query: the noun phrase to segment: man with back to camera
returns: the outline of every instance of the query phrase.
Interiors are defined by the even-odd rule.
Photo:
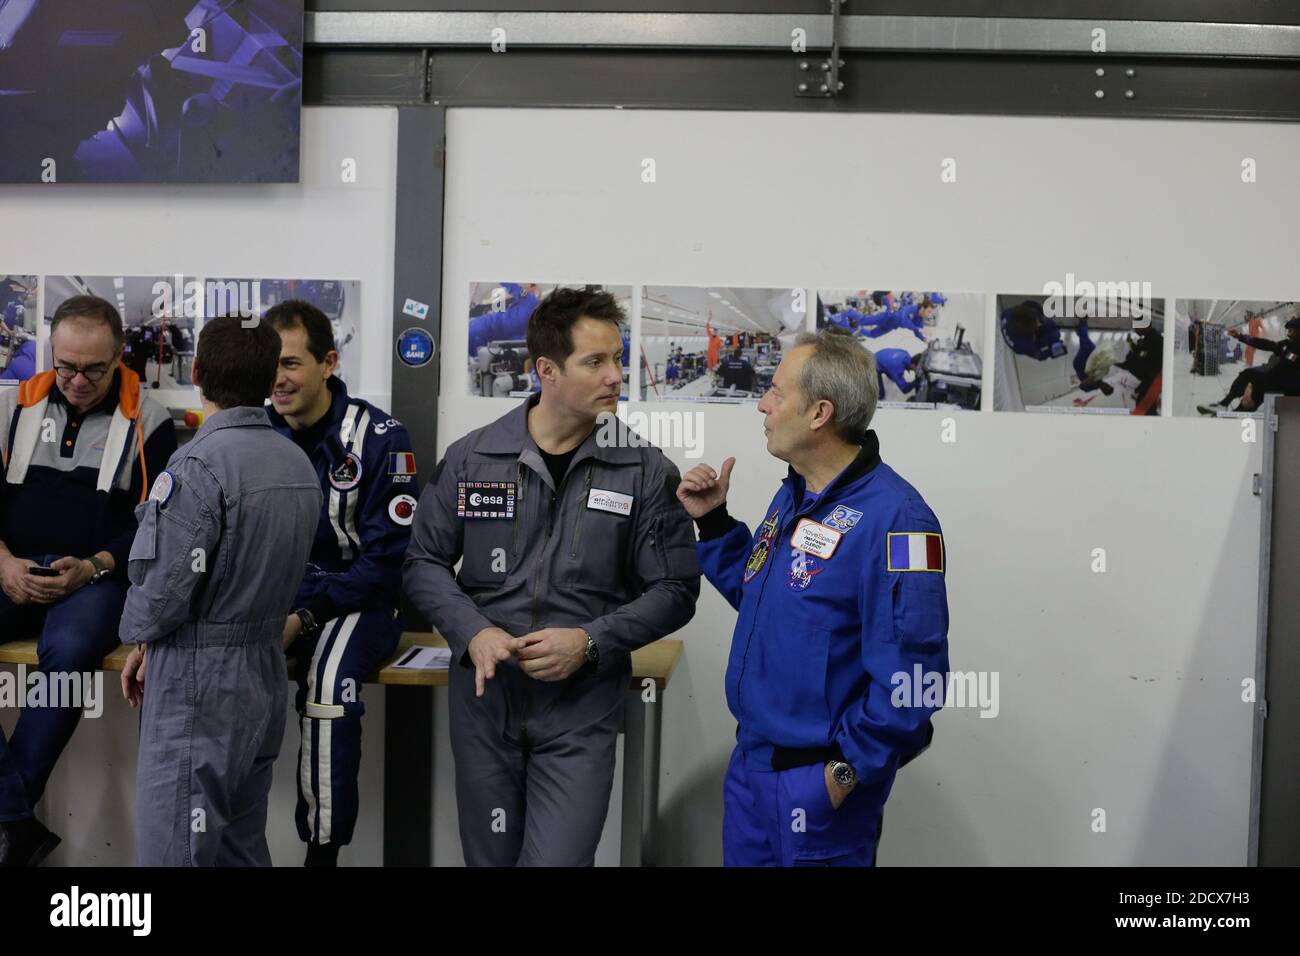
[[[751,393],[755,389],[756,374],[749,360],[743,356],[741,347],[737,346],[733,349],[732,353],[719,363],[717,371],[720,387],[724,389],[734,389]]]
[[[134,646],[121,675],[123,694],[134,707],[142,703],[136,801],[137,862],[144,866],[271,865],[265,830],[272,771],[284,735],[287,676],[282,639],[320,514],[321,494],[316,474],[305,454],[273,430],[263,406],[275,383],[281,348],[280,336],[264,322],[246,329],[236,316],[207,321],[200,336],[191,374],[201,393],[205,419],[192,441],[174,454],[137,513],[140,523],[129,554],[131,581],[120,626],[121,641]]]
[[[135,508],[178,445],[167,410],[150,398],[135,373],[121,365],[124,332],[119,313],[107,300],[78,295],[58,305],[52,317],[50,337],[53,368],[0,391],[0,452],[0,642],[36,636],[41,673],[52,675],[97,672],[105,656],[117,647],[117,625],[124,601],[127,557],[136,528]],[[33,816],[56,762],[82,715],[79,707],[25,707],[9,741],[0,732],[0,866],[38,865],[60,841]]]
[[[724,781],[723,854],[728,866],[873,865],[883,812],[897,769],[929,745],[932,718],[944,699],[898,698],[896,675],[937,674],[943,688],[948,670],[945,551],[939,523],[918,492],[880,459],[877,435],[868,429],[877,400],[877,375],[871,355],[845,333],[830,329],[800,336],[776,370],[771,388],[760,402],[768,451],[791,466],[756,534],[727,513],[726,500],[735,458],[725,460],[720,475],[704,463],[686,473],[676,494],[700,527],[699,558],[706,577],[739,612],[726,677],[727,704],[739,723],[737,740]]]
[[[617,733],[630,677],[630,652],[684,626],[692,617],[700,583],[690,521],[674,496],[679,472],[657,448],[630,438],[620,419],[596,421],[616,410],[622,378],[620,324],[626,319],[611,294],[558,288],[543,300],[528,322],[528,344],[542,388],[505,416],[451,444],[420,500],[403,580],[410,599],[446,639],[451,649],[449,712],[462,846],[468,865],[592,865],[612,788]]]
[[[284,631],[285,644],[299,661],[297,706],[301,735],[295,819],[300,838],[307,844],[306,866],[335,866],[339,848],[351,842],[359,810],[358,778],[361,753],[362,686],[397,649],[402,629],[398,615],[403,563],[418,495],[415,460],[408,431],[384,410],[351,395],[337,374],[338,355],[329,318],[308,302],[293,299],[270,308],[263,320],[280,334],[279,370],[268,415],[273,426],[309,455],[324,497],[310,557]]]

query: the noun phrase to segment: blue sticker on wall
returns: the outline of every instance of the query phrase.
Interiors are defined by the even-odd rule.
[[[409,328],[401,333],[397,341],[397,349],[398,355],[402,362],[411,367],[422,367],[431,361],[435,352],[435,344],[432,336],[425,329],[415,328]]]

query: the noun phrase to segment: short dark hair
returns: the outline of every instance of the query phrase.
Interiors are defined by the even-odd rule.
[[[269,324],[261,322],[249,327],[236,315],[207,320],[202,328],[194,360],[199,372],[199,387],[204,398],[223,409],[241,406],[262,407],[273,388],[278,372],[281,344],[279,336]]]
[[[1033,300],[1026,300],[1007,311],[1007,329],[1014,336],[1023,337],[1033,334],[1038,323],[1044,316],[1041,305]]]
[[[56,309],[51,320],[50,337],[64,319],[76,317],[101,321],[108,325],[113,336],[115,348],[120,348],[124,342],[124,330],[122,320],[116,308],[107,300],[91,295],[78,295],[65,300]]]
[[[306,332],[308,350],[318,362],[322,362],[328,353],[337,349],[330,319],[318,308],[305,300],[291,299],[275,305],[266,311],[263,320],[276,330],[302,327]]]
[[[581,317],[613,323],[621,329],[627,317],[613,295],[606,291],[558,287],[542,299],[528,320],[526,337],[529,354],[535,359],[544,356],[562,366],[573,351],[572,328]]]

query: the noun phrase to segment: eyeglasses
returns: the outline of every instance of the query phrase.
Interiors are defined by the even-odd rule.
[[[64,364],[55,364],[54,370],[59,379],[63,381],[71,381],[79,373],[83,375],[89,383],[96,384],[110,371],[111,363],[98,363],[93,365],[82,367]]]

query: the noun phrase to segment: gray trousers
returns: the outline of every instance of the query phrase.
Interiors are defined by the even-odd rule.
[[[284,735],[288,693],[285,657],[278,639],[248,638],[214,641],[198,639],[159,642],[148,647],[140,732],[136,809],[137,860],[140,866],[269,866],[271,862],[265,832],[272,771]]]
[[[540,682],[528,677],[514,665],[499,666],[482,699],[475,697],[474,670],[453,662],[449,676],[449,728],[454,760],[460,836],[467,866],[591,866],[607,813],[616,760],[616,744],[628,679],[625,666],[599,678],[584,671],[562,682]]]

